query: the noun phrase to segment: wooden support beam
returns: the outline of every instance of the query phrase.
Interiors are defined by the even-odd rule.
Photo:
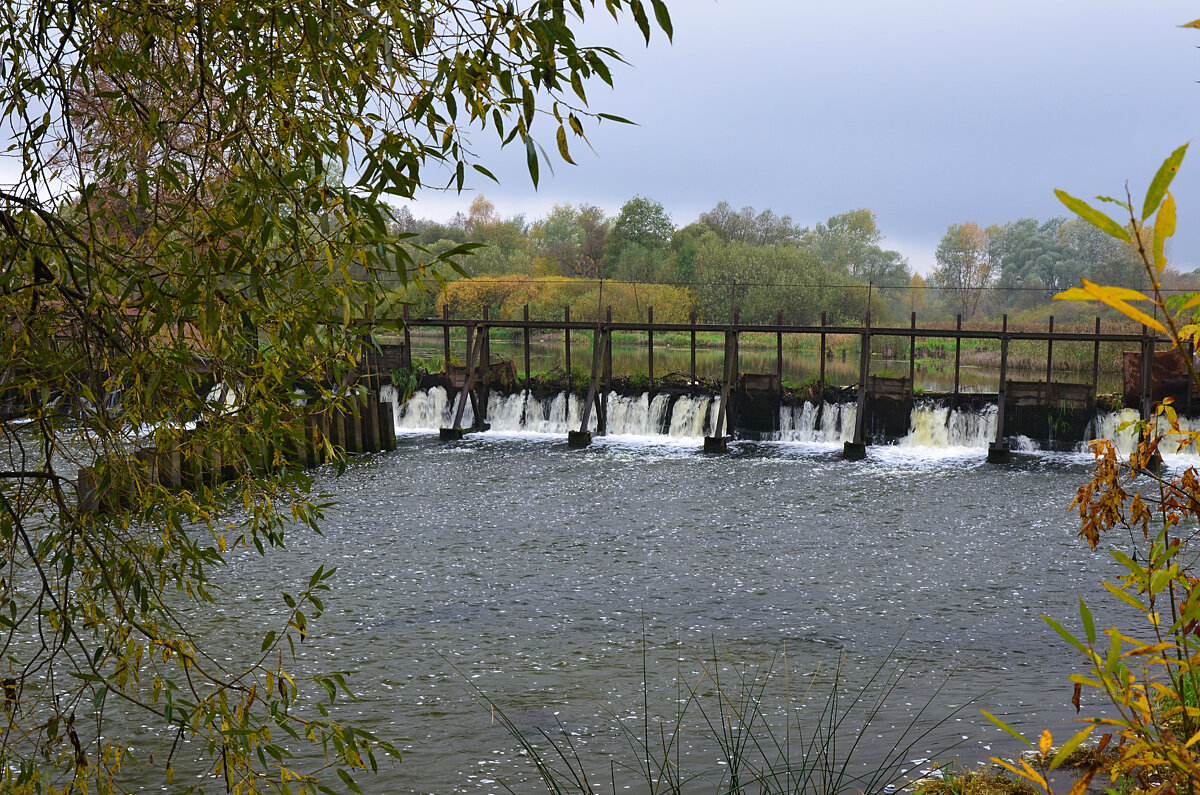
[[[863,460],[866,456],[865,434],[868,382],[869,378],[871,337],[870,330],[870,314],[868,310],[864,328],[860,342],[860,370],[854,433],[852,441],[844,442],[843,457],[849,460]]]
[[[1141,380],[1141,415],[1143,420],[1148,420],[1152,412],[1152,387],[1153,365],[1155,341],[1148,327],[1143,326],[1142,343]]]
[[[477,359],[476,369],[482,369],[484,376],[476,406],[474,428],[487,428],[487,411],[490,393],[490,366],[491,362],[490,347],[490,306],[485,305],[483,309],[483,320],[479,332],[482,336],[483,341],[480,355]]]
[[[777,331],[776,348],[777,357],[776,358],[776,372],[778,381],[780,385],[780,394],[782,397],[783,371],[783,331]],[[776,322],[776,326],[782,326],[782,311],[777,311]]]
[[[605,314],[606,324],[604,332],[605,339],[604,352],[603,387],[600,397],[598,420],[598,433],[606,436],[608,428],[607,423],[608,417],[609,393],[611,389],[613,373],[611,338],[612,314],[612,307],[607,305]]]
[[[451,360],[451,335],[449,323],[449,311],[448,304],[444,304],[442,308],[442,317],[445,324],[443,328],[443,350],[444,360],[443,371],[448,374]]]
[[[412,366],[412,355],[411,339],[409,321],[409,310],[407,304],[403,308],[403,340],[402,365],[411,372]]]
[[[381,448],[386,451],[396,450],[396,440],[394,406],[391,402],[380,401],[377,405],[379,413],[380,432]]]
[[[648,393],[653,396],[655,388],[654,353],[653,306],[647,306],[647,312],[648,324],[650,327],[647,332],[648,379]]]
[[[1011,459],[1011,455],[1005,434],[1005,415],[1006,411],[1005,400],[1007,376],[1008,338],[1007,334],[1008,316],[1004,313],[1002,324],[1002,332],[1000,340],[1001,348],[1000,377],[997,399],[997,420],[995,441],[989,446],[987,457],[988,462],[995,463],[1005,463]]]
[[[955,355],[954,378],[953,401],[952,409],[957,410],[959,406],[960,382],[961,358],[961,337],[955,336]],[[962,328],[962,318],[961,314],[956,314],[956,331],[961,332]]]
[[[731,384],[737,376],[738,367],[737,362],[736,332],[737,314],[735,309],[732,322],[725,330],[723,373],[723,383],[718,405],[717,422],[713,436],[706,436],[704,440],[704,452],[726,452],[728,438],[725,432],[728,412]]]
[[[1053,338],[1047,340],[1047,354],[1046,377],[1046,383],[1050,384],[1052,380],[1053,356]],[[1048,330],[1051,335],[1054,331],[1054,317],[1051,315],[1048,322]]]
[[[689,371],[690,381],[693,385],[696,383],[696,332],[695,327],[697,314],[694,307],[689,312],[689,323],[692,327],[690,333],[690,367]]]
[[[524,363],[525,389],[529,390],[531,386],[530,363],[530,330],[529,326],[525,325],[523,329],[523,343]],[[523,318],[526,324],[530,319],[529,306],[527,302],[523,307]]]
[[[1097,338],[1094,342],[1093,357],[1092,379],[1090,392],[1093,408],[1098,389],[1098,376],[1100,356],[1100,339],[1101,319],[1098,315],[1095,319],[1095,333]]]
[[[827,359],[825,326],[826,328],[827,315],[826,311],[822,311],[820,315],[819,351],[819,371],[817,403],[816,427],[823,428],[823,418],[826,388],[826,363]]]
[[[444,440],[462,439],[463,434],[461,424],[465,409],[466,402],[470,397],[474,386],[476,370],[476,354],[482,354],[484,337],[481,332],[476,340],[474,325],[469,323],[466,328],[467,342],[467,359],[463,385],[458,394],[455,413],[452,424],[449,428],[440,428],[440,438]],[[476,415],[475,424],[479,423],[478,415]]]
[[[909,358],[910,362],[909,373],[909,378],[910,400],[912,394],[915,393],[915,340],[916,338],[915,333],[910,335],[909,339],[910,345]],[[910,328],[915,332],[916,328],[916,311],[911,312]]]
[[[593,438],[589,426],[593,403],[597,398],[597,393],[602,370],[602,363],[607,340],[607,336],[602,330],[598,321],[593,336],[593,347],[589,388],[583,405],[580,428],[576,431],[568,431],[568,445],[573,448],[580,448],[588,446]]]
[[[568,392],[570,389],[571,367],[571,338],[570,317],[570,308],[568,304],[564,309],[564,368],[568,381]]]

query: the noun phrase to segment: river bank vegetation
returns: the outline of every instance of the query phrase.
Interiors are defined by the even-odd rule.
[[[869,305],[875,325],[906,325],[913,311],[922,323],[953,324],[958,314],[971,326],[997,324],[1006,313],[1013,326],[1043,327],[1052,313],[1059,325],[1090,327],[1096,309],[1051,304],[1052,295],[1085,279],[1132,288],[1146,288],[1146,278],[1133,244],[1111,238],[1077,218],[1023,219],[985,226],[972,222],[950,224],[938,247],[934,272],[918,276],[899,252],[885,248],[886,240],[869,208],[840,213],[809,228],[771,210],[735,209],[723,202],[689,222],[678,226],[660,203],[640,195],[629,200],[614,217],[594,205],[558,205],[543,218],[503,217],[485,196],[476,195],[468,211],[443,222],[415,218],[407,208],[400,208],[393,228],[412,245],[417,260],[473,244],[480,247],[451,257],[464,271],[439,280],[417,280],[396,295],[418,317],[448,311],[455,317],[481,317],[485,305],[495,318],[518,319],[528,304],[532,319],[558,319],[568,306],[573,320],[592,320],[609,305],[617,322],[646,321],[650,306],[658,322],[686,322],[693,311],[702,322],[728,323],[735,307],[742,322],[817,323],[823,311],[831,324],[861,324]],[[1165,294],[1200,288],[1196,275],[1167,267],[1159,279]],[[1128,322],[1120,313],[1105,307],[1100,311],[1107,322]]]

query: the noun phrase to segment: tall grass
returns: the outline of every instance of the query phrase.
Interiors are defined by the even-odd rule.
[[[652,676],[643,642],[640,715],[633,721],[600,704],[614,747],[599,751],[587,748],[561,723],[551,730],[519,727],[497,702],[464,675],[465,685],[510,735],[532,767],[541,791],[553,795],[596,795],[614,793],[749,795],[876,793],[905,778],[905,762],[933,732],[971,704],[962,704],[945,714],[935,715],[934,704],[943,687],[937,687],[891,740],[864,748],[869,731],[907,672],[903,663],[886,663],[874,671],[867,682],[854,688],[844,680],[841,665],[824,677],[819,671],[793,679],[783,651],[758,664],[741,662],[715,643],[702,658],[695,659],[699,671],[686,675],[677,667],[670,680],[671,706],[661,712],[651,704]],[[508,792],[531,793],[531,783],[510,784],[498,779]],[[957,743],[934,751],[934,756],[946,755]],[[872,756],[870,764],[861,759],[866,751]]]

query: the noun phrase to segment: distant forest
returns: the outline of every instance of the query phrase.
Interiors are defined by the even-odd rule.
[[[961,314],[965,322],[997,319],[1003,313],[1031,320],[1053,313],[1067,320],[1095,316],[1097,307],[1049,302],[1052,295],[1084,279],[1142,289],[1148,281],[1134,250],[1075,218],[1023,219],[984,227],[972,221],[950,225],[936,250],[936,269],[927,277],[916,275],[900,252],[883,248],[884,236],[871,209],[858,209],[838,214],[811,228],[795,224],[790,217],[746,206],[737,211],[724,201],[684,226],[677,226],[660,202],[636,195],[613,217],[594,205],[557,204],[546,216],[531,221],[522,215],[502,218],[488,199],[479,194],[466,211],[443,223],[415,218],[407,207],[396,210],[396,232],[408,236],[422,262],[465,243],[483,244],[469,254],[454,258],[470,277],[443,273],[419,278],[399,295],[415,316],[439,314],[445,305],[454,316],[481,316],[486,305],[494,317],[520,317],[527,304],[534,319],[561,317],[565,305],[576,320],[594,319],[601,304],[612,306],[616,320],[644,320],[652,306],[656,322],[683,322],[693,310],[701,320],[725,323],[736,305],[744,322],[773,321],[780,312],[785,322],[812,323],[825,311],[830,323],[860,323],[869,303],[875,323],[904,322],[913,310],[924,319],[945,320]],[[1168,269],[1163,280],[1170,289],[1199,289],[1197,275]]]

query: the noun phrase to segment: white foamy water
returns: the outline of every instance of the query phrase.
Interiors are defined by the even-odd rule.
[[[668,393],[659,393],[651,399],[647,393],[635,396],[625,396],[610,392],[608,396],[608,434],[617,436],[644,437],[701,438],[715,427],[716,401],[709,396],[685,396],[674,399]],[[491,394],[488,401],[487,420],[493,433],[518,433],[564,435],[570,430],[577,430],[582,420],[583,401],[575,395],[561,392],[550,398],[539,399],[526,390],[512,395]],[[414,394],[407,403],[394,409],[397,432],[433,431],[452,424],[455,405],[440,386]],[[461,426],[468,427],[474,422],[469,402]],[[591,431],[597,430],[597,413],[593,409],[588,424]],[[382,394],[381,399],[388,400],[388,395]]]
[[[665,393],[628,396],[608,393],[608,435],[645,441],[698,440],[715,432],[719,401],[711,396],[675,396]],[[958,455],[973,451],[983,452],[996,439],[997,409],[992,405],[981,411],[952,410],[947,407],[925,404],[913,406],[908,433],[888,447],[922,453]],[[510,395],[493,394],[489,397],[487,417],[493,433],[554,435],[563,436],[581,425],[583,401],[575,395],[564,392],[542,399],[524,391]],[[857,410],[856,403],[782,406],[775,441],[836,446],[852,440]],[[381,400],[393,402],[396,430],[400,433],[424,433],[451,426],[456,405],[441,387],[416,392],[404,406],[395,405],[396,393],[392,387],[382,389]],[[1136,446],[1136,431],[1128,425],[1141,417],[1134,409],[1097,414],[1089,438],[1111,438],[1120,454],[1127,456]],[[1160,449],[1172,463],[1191,465],[1200,454],[1193,443],[1177,452],[1178,440],[1169,434]],[[1009,438],[1014,452],[1038,452],[1038,442],[1024,436]],[[1200,420],[1179,419],[1183,430],[1200,430]],[[475,420],[468,401],[461,425],[469,428]],[[597,414],[593,410],[588,428],[597,431]]]
[[[912,409],[909,433],[897,443],[901,445],[942,448],[967,448],[986,449],[991,442],[995,441],[998,411],[993,405],[980,412],[953,410],[949,408],[927,405],[917,405]]]

